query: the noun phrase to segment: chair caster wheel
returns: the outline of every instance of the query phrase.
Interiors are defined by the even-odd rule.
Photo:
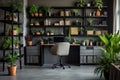
[[[65,69],[65,67],[62,68]]]
[[[71,68],[69,65],[68,68]]]

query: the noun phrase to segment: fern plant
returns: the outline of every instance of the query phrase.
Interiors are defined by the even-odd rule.
[[[100,40],[104,43],[104,47],[100,47],[100,48],[103,52],[103,56],[99,57],[99,59],[97,61],[98,65],[95,70],[95,73],[98,73],[96,74],[100,73],[101,75],[100,76],[101,78],[103,74],[108,73],[109,75],[110,67],[111,63],[115,63],[119,61],[119,59],[117,55],[119,54],[120,50],[120,35],[118,30],[118,32],[114,34],[110,33],[112,34],[105,34],[107,35],[104,34],[99,36]]]

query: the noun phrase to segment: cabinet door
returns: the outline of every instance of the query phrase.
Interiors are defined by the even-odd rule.
[[[80,64],[92,64],[93,62],[93,56],[94,58],[93,54],[94,50],[93,52],[93,47],[91,47],[81,46],[80,49]]]
[[[40,46],[27,46],[25,49],[25,56],[26,54],[25,59],[25,64],[28,65],[39,65],[40,63]]]
[[[101,56],[102,56],[103,53],[101,49],[100,48],[95,46],[94,49],[94,63],[97,63],[97,59]]]

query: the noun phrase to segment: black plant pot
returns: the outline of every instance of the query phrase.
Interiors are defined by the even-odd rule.
[[[109,80],[109,72],[104,71],[104,76],[105,80]]]

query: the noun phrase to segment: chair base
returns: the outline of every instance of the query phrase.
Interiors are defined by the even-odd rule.
[[[52,69],[60,67],[61,69],[61,66],[64,70],[66,65],[67,66],[69,67],[67,68],[71,68],[70,65],[57,63],[55,64],[53,64]]]

